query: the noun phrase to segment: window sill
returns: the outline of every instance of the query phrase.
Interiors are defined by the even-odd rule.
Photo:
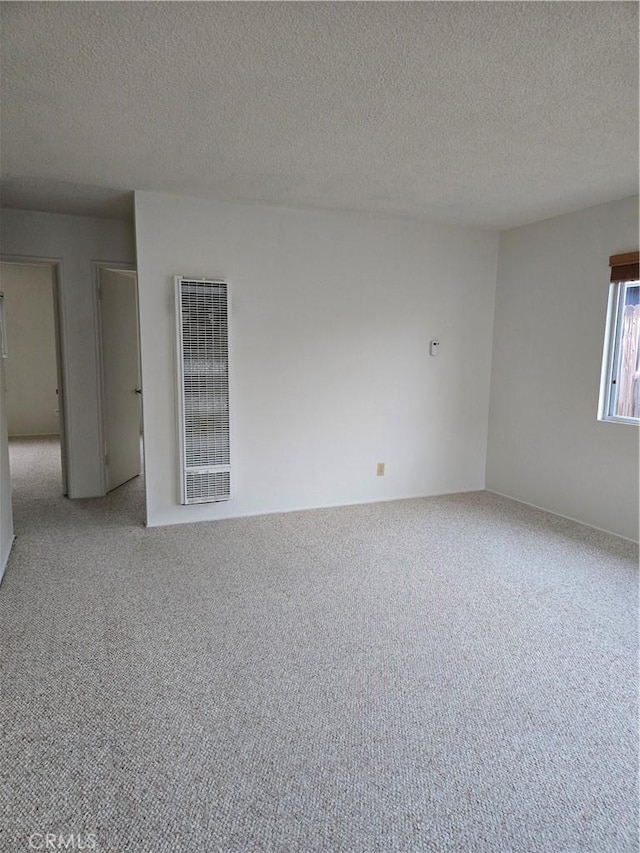
[[[598,421],[604,423],[610,423],[625,424],[635,426],[640,426],[640,419],[636,418],[629,418],[618,416],[607,416],[603,417],[598,417]]]

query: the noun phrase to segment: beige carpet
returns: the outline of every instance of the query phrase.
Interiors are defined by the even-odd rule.
[[[17,539],[0,593],[3,651],[2,850],[27,851],[31,833],[76,835],[75,844],[95,839],[95,850],[159,853],[355,853],[410,851],[605,853],[637,850],[637,549],[627,542],[484,493],[147,530],[142,525],[141,483],[134,480],[103,500],[70,502],[60,497],[55,443],[20,443],[12,447]]]

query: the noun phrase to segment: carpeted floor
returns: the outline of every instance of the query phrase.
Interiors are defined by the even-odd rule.
[[[619,853],[637,850],[637,549],[630,543],[485,493],[324,510],[151,530],[142,527],[142,483],[133,481],[102,500],[70,502],[60,497],[56,443],[13,442],[11,448],[17,538],[0,594],[4,657],[2,791],[6,851],[27,851],[31,833],[76,834],[75,844],[95,840],[95,850],[140,853],[395,853],[399,851],[456,851],[463,853]]]

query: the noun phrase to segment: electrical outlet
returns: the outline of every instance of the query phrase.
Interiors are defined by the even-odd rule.
[[[384,476],[385,472],[385,464],[384,462],[380,462],[378,463],[377,464],[377,476]]]

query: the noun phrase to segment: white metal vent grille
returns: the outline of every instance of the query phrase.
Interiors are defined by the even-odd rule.
[[[190,472],[188,471],[186,475],[186,493],[187,503],[194,503],[207,502],[213,500],[224,500],[229,498],[230,486],[230,476],[229,472]]]
[[[228,360],[228,285],[223,281],[199,280],[176,277],[177,332],[178,336],[179,420],[181,448],[181,502],[185,504],[209,502],[230,499],[229,369]]]

